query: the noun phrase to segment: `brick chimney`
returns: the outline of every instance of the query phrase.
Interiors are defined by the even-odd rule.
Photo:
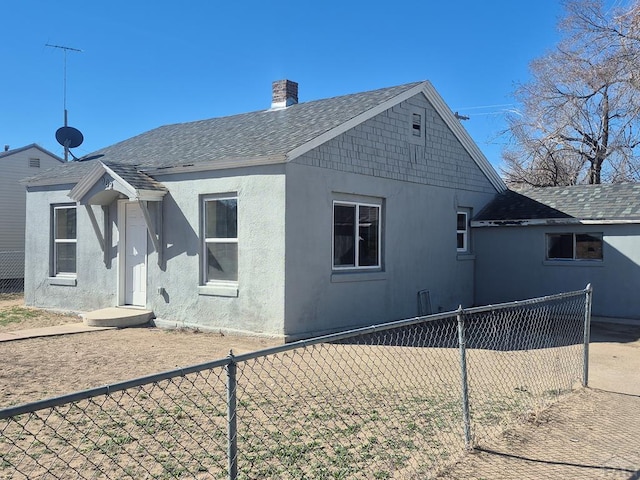
[[[272,82],[272,102],[271,109],[285,108],[298,103],[298,83],[286,79]]]

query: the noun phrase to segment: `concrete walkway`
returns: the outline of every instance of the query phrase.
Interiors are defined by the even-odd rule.
[[[45,327],[41,327],[10,332],[0,332],[0,342],[17,340],[40,337],[53,336],[81,333],[144,325],[148,323],[153,316],[153,311],[134,308],[113,307],[93,311],[82,314],[83,322]]]
[[[114,329],[115,327],[98,327],[88,326],[83,323],[73,323],[46,327],[42,327],[22,330],[11,332],[0,332],[0,342],[3,342],[17,340],[40,337],[64,335]]]

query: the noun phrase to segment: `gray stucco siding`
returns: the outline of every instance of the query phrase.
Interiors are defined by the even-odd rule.
[[[85,206],[77,206],[76,267],[76,278],[74,282],[67,279],[55,279],[51,277],[52,245],[52,206],[57,205],[74,205],[67,194],[74,185],[62,185],[53,187],[30,188],[27,196],[25,292],[25,304],[34,306],[79,311],[86,311],[115,305],[117,290],[117,273],[114,243],[107,243],[108,257],[107,264]],[[92,210],[99,226],[102,230],[105,222],[103,208],[92,205]],[[110,211],[110,219],[115,218],[113,207]]]
[[[287,245],[286,274],[286,332],[290,339],[350,327],[369,325],[418,315],[417,296],[419,290],[430,290],[433,312],[454,309],[459,305],[473,305],[474,255],[458,255],[456,248],[456,214],[459,206],[475,211],[492,199],[492,194],[425,185],[290,163],[287,167],[286,239]],[[382,215],[383,229],[382,237],[383,263],[379,271],[334,271],[332,267],[332,240],[333,201],[350,197],[354,199],[380,199],[383,203]]]
[[[637,287],[640,282],[640,225],[621,225],[528,226],[524,227],[481,227],[473,229],[473,235],[478,249],[482,251],[476,262],[476,302],[486,304],[517,300],[584,288],[589,282],[594,288],[592,314],[597,316],[640,319],[640,298],[637,294]],[[603,261],[546,261],[546,237],[547,233],[603,233]]]
[[[169,191],[163,202],[164,265],[157,266],[157,257],[154,252],[149,258],[148,276],[149,280],[148,303],[158,318],[158,323],[170,326],[188,326],[206,329],[281,336],[283,332],[284,312],[284,205],[285,185],[282,165],[196,174],[157,176]],[[200,293],[202,253],[201,228],[201,203],[204,195],[237,193],[238,202],[238,296],[209,295]],[[158,293],[159,286],[164,289],[162,294]]]
[[[161,176],[161,180],[169,190],[160,207],[154,202],[148,202],[154,228],[162,225],[161,242],[163,253],[160,264],[152,242],[147,235],[147,307],[155,312],[158,325],[178,327],[183,326],[214,330],[282,336],[284,319],[284,224],[285,184],[282,165],[205,173]],[[73,185],[32,188],[28,195],[27,264],[25,296],[27,305],[85,311],[118,305],[118,247],[120,223],[117,200],[108,205],[111,226],[107,229],[107,262],[84,205],[77,205],[77,277],[75,281],[50,279],[51,239],[51,210],[53,204],[73,204],[68,195]],[[201,293],[202,238],[201,233],[201,204],[203,195],[237,193],[238,203],[238,272],[237,295],[231,296]],[[101,206],[91,206],[99,226],[103,230],[104,218]],[[159,223],[160,208],[163,219]]]
[[[400,181],[489,193],[495,193],[495,189],[425,97],[419,94],[366,121],[295,160],[296,163]],[[411,119],[414,112],[422,114],[422,130],[420,138],[413,135]]]
[[[61,165],[61,161],[37,147],[33,146],[0,153],[0,168],[2,172],[0,179],[0,205],[4,206],[0,214],[0,252],[7,251],[11,252],[24,251],[25,227],[26,210],[25,187],[20,181],[47,169]],[[22,278],[22,267],[15,272]],[[8,273],[6,269],[11,267],[3,265],[2,271]],[[32,159],[35,163],[31,164]]]

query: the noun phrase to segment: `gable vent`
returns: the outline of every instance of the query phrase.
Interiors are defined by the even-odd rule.
[[[34,168],[40,168],[40,159],[38,158],[30,158],[29,161],[29,167]]]
[[[412,127],[413,135],[416,136],[420,136],[421,134],[421,126],[422,124],[421,119],[421,115],[413,112],[412,117]]]

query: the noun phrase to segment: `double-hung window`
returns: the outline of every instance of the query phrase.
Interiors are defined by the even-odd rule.
[[[375,269],[381,267],[381,204],[373,204],[352,202],[334,201],[333,208],[333,269]]]
[[[76,247],[77,243],[76,220],[76,206],[53,206],[53,256],[52,263],[54,276],[76,276]]]
[[[561,233],[559,234],[546,234],[547,246],[547,260],[603,260],[603,242],[602,233]]]
[[[208,196],[203,198],[202,212],[203,216],[203,284],[209,284],[219,282],[238,282],[238,243],[237,198],[234,194],[228,196]]]
[[[468,213],[464,211],[457,211],[457,224],[456,228],[457,238],[457,252],[469,252],[469,230]]]

